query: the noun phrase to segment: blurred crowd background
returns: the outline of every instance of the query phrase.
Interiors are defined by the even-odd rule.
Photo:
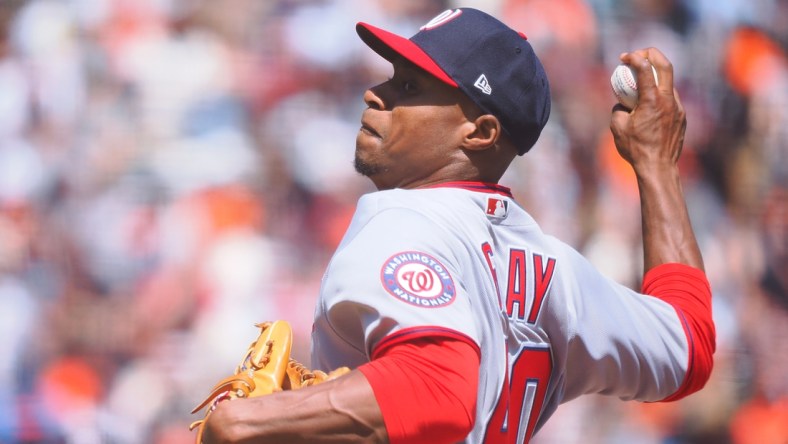
[[[772,0],[386,0],[0,0],[0,443],[189,443],[195,437],[186,428],[197,416],[188,414],[218,379],[228,376],[257,332],[254,322],[288,319],[297,331],[295,356],[308,363],[311,320],[320,278],[361,194],[373,188],[353,171],[352,158],[365,89],[389,76],[391,67],[360,42],[353,25],[362,20],[407,35],[445,8],[475,5],[527,34],[549,73],[554,102],[551,120],[536,147],[502,180],[545,229],[576,247],[611,277],[638,289],[642,269],[639,205],[632,174],[616,153],[607,127],[614,100],[608,81],[622,51],[657,45],[675,64],[675,84],[687,111],[689,124],[682,163],[683,183],[713,290],[717,337],[716,368],[705,390],[677,404],[640,404],[592,395],[563,405],[534,442],[788,444],[788,0]]]

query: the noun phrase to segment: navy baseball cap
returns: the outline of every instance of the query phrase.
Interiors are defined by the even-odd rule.
[[[543,67],[524,34],[516,32],[495,18],[481,11],[470,8],[459,8],[445,11],[434,18],[409,39],[362,22],[356,24],[356,31],[365,44],[387,60],[392,61],[399,55],[447,84],[460,89],[484,112],[494,115],[499,119],[504,130],[517,147],[520,155],[530,150],[537,140],[549,117],[551,106],[549,84]]]

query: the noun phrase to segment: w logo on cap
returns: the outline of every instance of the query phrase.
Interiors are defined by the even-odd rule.
[[[485,75],[481,74],[479,78],[475,81],[474,86],[485,94],[487,95],[491,95],[492,89]]]
[[[452,10],[450,9],[443,12],[432,19],[426,24],[419,29],[422,30],[429,30],[437,27],[457,17],[462,14],[462,10],[458,9]]]

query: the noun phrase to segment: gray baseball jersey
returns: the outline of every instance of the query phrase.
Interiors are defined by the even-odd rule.
[[[583,394],[602,393],[628,400],[661,400],[679,389],[688,367],[688,345],[683,327],[673,307],[657,298],[642,295],[601,275],[590,263],[571,247],[542,232],[532,217],[517,204],[506,187],[472,182],[457,182],[426,189],[378,191],[361,197],[355,215],[324,276],[314,321],[312,364],[318,368],[355,367],[369,361],[375,349],[386,343],[436,335],[455,337],[474,342],[481,351],[476,423],[465,443],[498,443],[506,433],[524,443],[561,404]]]

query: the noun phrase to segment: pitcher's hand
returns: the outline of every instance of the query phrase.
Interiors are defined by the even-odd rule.
[[[631,164],[637,175],[647,174],[652,170],[658,171],[675,167],[681,154],[686,127],[686,115],[673,84],[673,66],[663,53],[654,47],[621,54],[621,61],[633,68],[636,74],[639,96],[637,106],[631,112],[618,103],[613,109],[610,126],[618,153]],[[659,86],[653,77],[652,64],[655,68],[659,81]]]

